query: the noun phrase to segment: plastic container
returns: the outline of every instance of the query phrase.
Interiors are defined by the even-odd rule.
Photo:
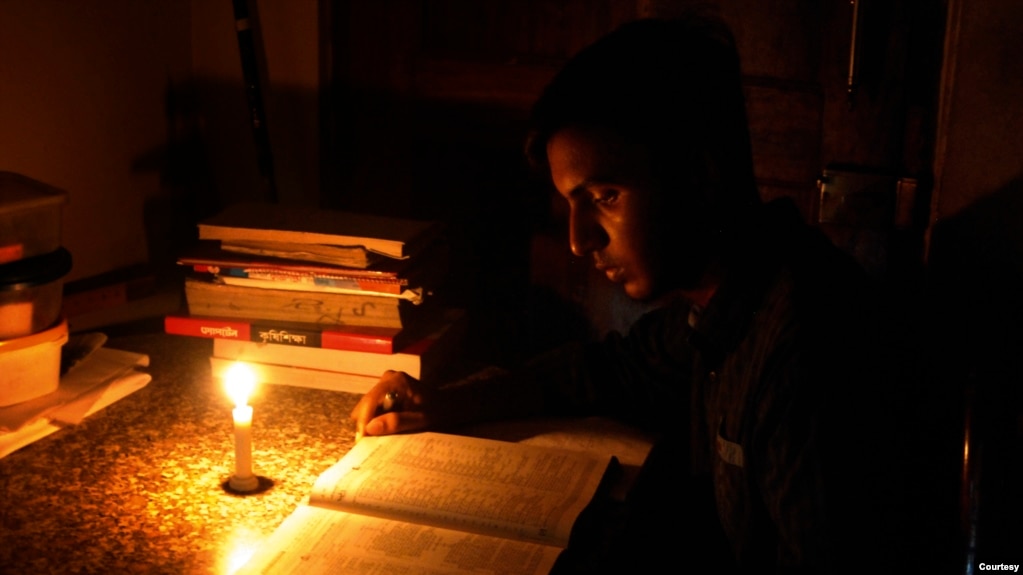
[[[72,267],[71,254],[63,247],[53,252],[0,265],[0,340],[24,337],[44,330],[52,326],[61,315],[63,279]]]
[[[60,247],[61,229],[61,210],[69,197],[65,191],[13,172],[0,171],[0,264],[7,263],[55,251]]]
[[[0,407],[27,401],[56,391],[59,385],[60,377],[61,349],[68,339],[68,328],[66,320],[62,318],[56,325],[40,332],[24,337],[0,341]]]

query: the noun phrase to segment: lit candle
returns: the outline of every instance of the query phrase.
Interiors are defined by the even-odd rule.
[[[258,485],[258,478],[252,473],[252,444],[251,437],[252,407],[247,404],[248,399],[255,386],[255,375],[249,366],[241,362],[233,364],[225,375],[225,386],[228,394],[235,403],[235,407],[232,411],[234,426],[235,448],[235,471],[229,482],[230,488],[242,492],[254,490]]]

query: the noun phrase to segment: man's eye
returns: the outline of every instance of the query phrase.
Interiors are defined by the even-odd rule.
[[[617,190],[604,190],[599,193],[594,195],[593,200],[594,203],[600,205],[609,205],[614,203],[618,198],[619,194]]]

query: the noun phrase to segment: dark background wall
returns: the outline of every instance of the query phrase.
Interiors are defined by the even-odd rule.
[[[449,220],[457,251],[449,294],[488,313],[473,315],[487,333],[508,335],[494,344],[495,352],[523,349],[521,327],[529,339],[550,334],[551,308],[518,308],[522,302],[566,301],[589,320],[592,333],[625,328],[643,308],[630,302],[567,251],[560,205],[543,182],[528,179],[521,157],[521,143],[529,106],[561,64],[578,50],[625,21],[646,16],[668,16],[688,9],[702,9],[721,16],[734,29],[742,61],[758,182],[764,199],[791,196],[809,221],[818,221],[821,205],[817,182],[826,166],[889,177],[880,203],[895,206],[897,177],[918,181],[917,194],[903,197],[908,215],[897,223],[892,209],[863,225],[827,224],[821,227],[878,275],[915,273],[923,258],[945,21],[943,2],[861,2],[858,15],[849,2],[809,2],[796,0],[716,2],[620,0],[562,1],[397,0],[388,2],[334,2],[328,5],[332,42],[329,138],[324,147],[323,205]],[[858,25],[855,89],[850,95],[848,81],[854,22]],[[543,317],[541,335],[528,331],[534,315]],[[565,314],[565,331],[579,328]]]

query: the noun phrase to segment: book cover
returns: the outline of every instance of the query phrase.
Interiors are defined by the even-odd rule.
[[[220,240],[224,242],[280,242],[296,244],[316,244],[363,248],[370,252],[394,258],[406,258],[428,243],[439,231],[439,223],[433,222],[292,205],[244,202],[231,205],[220,213],[199,223],[199,238]]]
[[[218,240],[199,240],[178,255],[177,261],[179,265],[190,266],[196,269],[217,268],[264,269],[281,270],[320,274],[337,274],[370,279],[383,279],[404,280],[408,275],[408,270],[413,262],[412,258],[404,260],[385,259],[369,268],[359,268],[311,262],[284,257],[280,258],[255,254],[245,254],[222,249]]]
[[[368,267],[356,267],[290,258],[291,253],[285,253],[285,257],[277,257],[269,255],[249,254],[223,249],[219,242],[201,240],[179,254],[177,260],[177,264],[189,267],[198,272],[217,273],[221,270],[260,270],[270,272],[301,274],[313,276],[339,276],[361,280],[373,280],[383,282],[395,282],[405,286],[409,283],[406,274],[412,259],[398,260],[385,258],[375,265]]]
[[[171,314],[164,317],[164,333],[183,336],[255,342],[297,347],[315,347],[383,354],[391,354],[405,346],[411,334],[399,328],[366,326],[343,329],[325,329],[320,325],[289,322],[277,322],[217,317],[208,317],[179,314]]]
[[[439,328],[414,342],[401,350],[389,355],[360,351],[307,346],[296,346],[279,343],[267,343],[241,339],[213,338],[213,356],[230,360],[289,366],[326,371],[337,371],[378,377],[388,370],[403,371],[418,379],[437,374],[449,363],[457,351],[464,329],[461,313],[453,314]]]
[[[403,260],[386,259],[367,268],[350,267],[268,256],[237,253],[222,249],[216,242],[201,241],[179,256],[176,262],[209,279],[219,278],[226,283],[241,285],[256,285],[256,281],[275,281],[279,288],[315,291],[363,292],[374,295],[396,295],[415,302],[429,293],[444,280],[447,263],[447,251],[443,244],[432,245],[414,258]]]

